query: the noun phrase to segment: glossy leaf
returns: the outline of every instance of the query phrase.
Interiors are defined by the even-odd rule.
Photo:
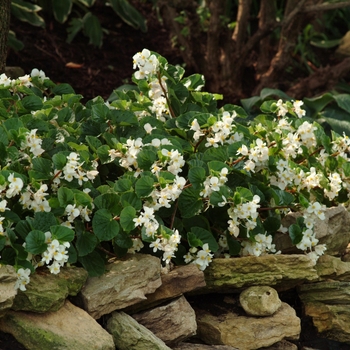
[[[94,233],[100,241],[107,241],[113,239],[118,233],[120,228],[119,224],[113,217],[110,212],[106,209],[99,209],[95,214],[92,221],[92,226]]]

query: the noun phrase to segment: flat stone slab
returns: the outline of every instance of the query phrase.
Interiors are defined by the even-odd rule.
[[[15,287],[17,279],[17,275],[15,270],[13,266],[5,265],[0,265],[0,317],[4,315],[7,311],[9,309],[12,307],[17,291]]]
[[[204,272],[207,287],[203,289],[212,292],[239,292],[248,287],[262,285],[272,286],[278,291],[282,291],[290,289],[304,282],[310,282],[317,281],[319,278],[315,268],[315,264],[307,255],[288,255],[276,254],[278,255],[251,256],[225,259],[223,258],[217,258],[213,260]]]
[[[230,312],[216,316],[211,314],[205,310],[196,310],[198,330],[198,335],[206,344],[225,345],[239,348],[241,350],[252,350],[270,346],[284,339],[289,339],[294,340],[298,339],[301,331],[300,320],[296,315],[295,310],[286,303],[282,303],[281,307],[274,315],[265,317],[251,317],[239,315],[235,313]]]
[[[42,314],[22,311],[9,311],[4,317],[0,319],[0,330],[7,333],[11,333],[18,341],[25,346],[27,350],[80,350],[84,349],[99,350],[115,350],[115,345],[113,341],[113,337],[105,330],[90,316],[83,310],[66,301],[63,307],[59,310],[55,312],[50,312]]]
[[[160,273],[161,269],[160,259],[151,255],[143,254],[132,254],[121,260],[117,260],[106,266],[106,273],[101,276],[88,278],[88,279],[79,296],[78,304],[84,308],[93,318],[97,319],[116,310],[120,310],[137,303],[146,300],[146,295],[152,293],[162,285]]]
[[[155,336],[152,332],[142,325],[140,324],[133,318],[127,314],[121,311],[116,311],[112,313],[112,314],[107,323],[107,330],[112,334],[115,344],[119,350],[171,350],[162,340]]]
[[[17,295],[13,303],[12,309],[18,311],[29,311],[41,313],[58,310],[63,306],[68,295],[75,296],[81,289],[86,281],[88,275],[86,270],[82,268],[71,266],[73,267],[63,267],[58,275],[52,274],[47,269],[38,271],[30,276],[30,283],[26,286],[27,290],[23,292],[19,290]]]

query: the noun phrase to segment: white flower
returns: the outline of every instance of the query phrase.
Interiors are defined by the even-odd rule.
[[[21,178],[17,177],[15,177],[13,173],[11,173],[8,178],[8,180],[10,183],[7,191],[6,192],[6,197],[9,198],[13,197],[19,194],[23,187],[23,182]]]

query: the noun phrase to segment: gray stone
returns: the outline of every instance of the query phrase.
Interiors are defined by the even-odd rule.
[[[278,291],[288,290],[306,281],[310,282],[318,280],[318,276],[314,267],[315,263],[306,255],[282,255],[247,256],[247,257],[224,259],[226,258],[218,258],[214,259],[204,272],[207,286],[205,290],[209,292],[238,292],[250,286],[263,285],[273,286]]]
[[[330,281],[322,282],[303,285],[298,288],[298,293],[303,303],[305,315],[311,317],[314,325],[322,337],[345,343],[350,344],[350,282]]]
[[[149,330],[145,327],[138,323],[137,321],[127,314],[121,311],[117,313],[117,311],[112,313],[111,318],[108,320],[106,328],[112,334],[116,347],[120,350],[171,350],[163,341],[158,338]]]
[[[129,307],[124,311],[131,312],[137,312],[157,305],[165,301],[179,296],[185,293],[191,292],[202,288],[206,286],[203,270],[201,271],[193,264],[190,264],[182,266],[178,266],[168,273],[161,276],[162,285],[153,293],[147,295],[147,299]]]
[[[338,256],[345,251],[347,246],[350,241],[350,214],[344,206],[340,205],[336,207],[327,208],[325,212],[325,220],[316,219],[314,230],[317,239],[319,239],[319,244],[325,244],[327,248],[327,254]],[[292,254],[298,253],[302,252],[294,246],[288,234],[277,233],[274,238],[274,242],[277,250],[279,250],[283,253]],[[287,228],[296,222],[297,217],[302,215],[299,213],[290,213],[283,218],[282,225]]]
[[[79,350],[83,349],[100,350],[115,350],[115,346],[113,341],[113,337],[106,331],[92,318],[83,310],[66,301],[64,305],[60,310],[43,314],[20,311],[9,311],[4,317],[0,319],[0,330],[7,333],[11,333],[27,350],[54,350]]]
[[[196,316],[194,311],[184,296],[182,296],[170,302],[152,309],[139,313],[131,315],[135,320],[147,328],[159,338],[165,342],[168,346],[172,346],[196,334],[197,327]]]
[[[180,343],[180,344],[173,348],[173,350],[239,350],[238,348],[230,347],[232,346],[218,345],[206,345],[202,344],[184,343]]]
[[[240,303],[242,307],[247,314],[251,316],[270,316],[274,314],[281,306],[282,302],[279,298],[277,291],[271,287],[267,286],[252,286],[245,290],[240,294]]]
[[[27,290],[23,292],[19,290],[12,307],[13,310],[29,311],[42,313],[50,311],[56,311],[63,306],[68,295],[75,296],[83,286],[86,280],[88,275],[85,269],[71,266],[73,267],[63,267],[58,275],[51,274],[48,269],[40,270],[30,276],[30,282],[26,287]]]
[[[276,343],[268,347],[261,348],[260,350],[298,350],[298,346],[292,343],[285,340],[283,340],[281,341]]]
[[[17,275],[15,270],[13,266],[5,265],[0,265],[0,318],[6,313],[6,311],[12,307],[17,292],[15,288],[15,285],[17,281]]]
[[[340,258],[328,255],[322,255],[318,260],[315,268],[320,278],[320,281],[324,280],[328,280],[333,279],[331,280],[345,281],[350,282],[350,262],[342,261]]]
[[[146,295],[154,292],[161,284],[160,270],[161,266],[159,258],[150,255],[142,254],[132,254],[127,256],[124,260],[117,260],[105,267],[107,271],[103,276],[89,278],[80,293],[80,302],[82,306],[90,315],[96,319],[100,318],[101,316],[137,303],[146,299]]]
[[[282,303],[281,307],[274,315],[265,317],[254,317],[240,316],[232,312],[217,316],[211,315],[208,311],[202,310],[196,310],[198,330],[198,335],[206,344],[225,345],[229,345],[237,348],[241,350],[252,350],[270,346],[284,339],[294,340],[298,339],[301,331],[300,324],[300,319],[295,315],[295,310],[286,303]]]

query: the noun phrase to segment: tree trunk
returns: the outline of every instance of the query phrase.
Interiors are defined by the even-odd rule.
[[[7,41],[9,29],[10,21],[10,12],[11,0],[0,0],[0,73],[3,73],[5,69],[7,53]]]

